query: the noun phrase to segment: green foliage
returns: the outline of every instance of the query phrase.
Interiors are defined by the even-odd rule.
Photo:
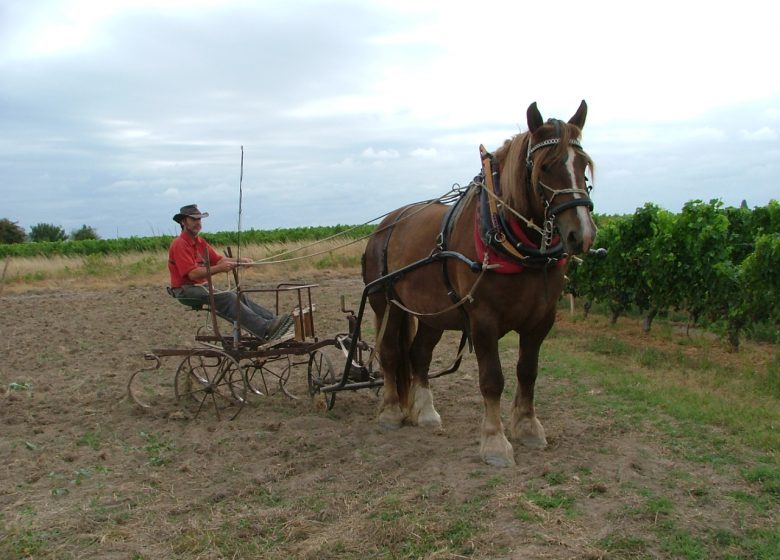
[[[64,233],[60,241],[9,245],[0,245],[0,258],[11,257],[94,255],[117,255],[126,253],[167,250],[173,238],[172,236],[135,237],[116,239],[88,239],[80,241],[64,241]],[[329,226],[290,228],[283,228],[272,230],[250,230],[241,232],[240,237],[237,232],[202,233],[202,237],[214,246],[237,246],[240,238],[241,245],[285,243],[298,241],[302,242],[320,240],[341,234],[347,239],[354,239],[368,235],[375,229],[373,225],[352,226],[344,225]]]
[[[40,223],[31,227],[30,234],[30,240],[36,243],[41,242],[52,242],[63,241],[68,237],[62,227],[46,223]]]
[[[95,230],[95,229],[90,226],[84,225],[82,227],[76,230],[73,230],[69,238],[74,241],[80,241],[92,239],[99,239],[99,236]]]
[[[19,226],[16,222],[13,222],[6,218],[0,219],[0,244],[8,244],[23,243],[26,239],[26,234],[24,229]]]
[[[780,269],[780,233],[774,233],[759,236],[756,240],[754,251],[741,263],[739,272],[743,290],[742,306],[740,310],[745,321],[757,322],[764,320],[771,322],[776,328],[780,327],[780,280],[777,273]]]
[[[581,265],[571,265],[569,291],[590,301],[599,301],[609,305],[615,321],[618,315],[633,307],[648,312],[647,321],[659,311],[685,310],[692,321],[715,327],[726,335],[734,349],[738,346],[740,333],[748,326],[755,332],[777,332],[780,327],[780,282],[776,273],[780,268],[780,203],[771,200],[767,206],[750,210],[745,206],[724,208],[719,200],[704,202],[696,200],[687,203],[679,214],[672,214],[648,203],[630,216],[611,217],[599,231],[597,245],[608,250],[606,258],[586,258]],[[772,326],[756,328],[758,323]]]

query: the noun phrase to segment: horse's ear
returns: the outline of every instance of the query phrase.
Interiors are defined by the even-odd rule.
[[[527,108],[527,122],[529,130],[532,134],[543,124],[543,119],[535,101]]]
[[[586,100],[582,100],[580,105],[577,111],[569,121],[569,123],[575,125],[581,130],[585,127],[584,126],[587,114],[587,105],[585,101]]]

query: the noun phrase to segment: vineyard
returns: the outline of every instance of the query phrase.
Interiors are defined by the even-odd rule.
[[[610,308],[613,323],[625,312],[634,309],[644,314],[644,329],[649,330],[656,314],[677,311],[687,314],[689,325],[699,325],[718,330],[726,335],[733,349],[738,349],[740,336],[746,329],[768,333],[771,340],[776,340],[780,321],[780,222],[780,203],[771,200],[767,206],[749,209],[745,206],[724,208],[719,200],[695,201],[688,202],[679,214],[674,214],[649,203],[631,215],[610,219],[601,224],[595,246],[607,248],[607,256],[589,258],[570,267],[568,291],[589,302],[601,302]]]

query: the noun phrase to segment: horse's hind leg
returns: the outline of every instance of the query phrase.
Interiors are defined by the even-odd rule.
[[[542,341],[537,338],[521,336],[519,357],[517,365],[517,378],[518,382],[517,391],[513,403],[510,428],[512,439],[528,447],[535,448],[544,448],[547,444],[544,428],[535,415],[534,400],[534,391],[538,370],[538,362],[539,352]]]
[[[441,338],[443,331],[428,326],[423,323],[418,323],[417,332],[410,350],[410,357],[413,376],[412,392],[410,396],[410,409],[409,418],[410,422],[416,425],[426,427],[438,427],[442,424],[440,416],[434,407],[428,376],[433,350]]]
[[[394,429],[400,428],[406,416],[405,410],[408,405],[410,376],[408,351],[411,337],[411,317],[393,305],[385,303],[374,307],[377,317],[377,326],[381,325],[385,313],[389,313],[382,337],[378,344],[380,366],[384,381],[383,400],[381,404],[378,418],[381,428]]]

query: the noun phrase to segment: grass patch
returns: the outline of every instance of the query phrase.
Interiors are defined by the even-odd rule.
[[[772,465],[760,465],[747,469],[743,469],[742,474],[747,481],[758,485],[761,489],[761,491],[780,500],[780,468]]]
[[[532,489],[527,491],[525,495],[527,500],[540,508],[548,510],[556,509],[560,509],[569,517],[573,517],[576,513],[574,507],[576,499],[560,490],[555,490],[548,494]]]
[[[622,534],[611,533],[599,541],[598,544],[616,558],[649,558],[650,556],[645,554],[648,548],[648,545],[644,538],[629,536]]]

